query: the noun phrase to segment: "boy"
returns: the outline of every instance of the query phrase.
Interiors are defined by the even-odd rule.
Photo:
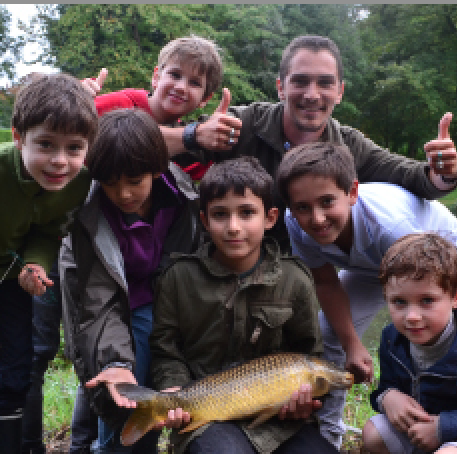
[[[155,308],[155,325],[150,340],[152,356],[152,377],[156,389],[179,387],[236,363],[276,351],[295,351],[315,355],[322,351],[317,315],[317,301],[309,270],[296,258],[281,256],[276,240],[264,237],[264,232],[272,227],[277,220],[278,210],[273,206],[272,197],[273,180],[255,158],[244,157],[213,165],[204,176],[200,184],[200,217],[212,240],[201,247],[194,255],[182,255],[162,274],[158,287],[158,296]],[[274,417],[254,429],[247,429],[249,421],[212,423],[185,435],[171,433],[175,452],[204,453],[301,453],[305,452],[336,453],[335,449],[319,434],[317,427],[304,421],[319,403],[311,400],[311,388],[303,385],[299,394],[293,395],[290,404],[281,409],[279,417]],[[177,428],[189,419],[189,415],[177,409],[170,411],[166,425]],[[286,415],[296,419],[283,420]]]
[[[223,64],[216,45],[213,41],[194,35],[173,40],[166,44],[161,50],[158,57],[158,64],[154,69],[151,82],[152,92],[139,89],[126,89],[116,92],[96,96],[101,89],[108,72],[104,67],[96,79],[85,79],[82,83],[95,98],[95,103],[99,116],[115,108],[124,108],[139,107],[147,112],[161,125],[184,126],[177,121],[199,108],[203,108],[212,97],[214,92],[219,88],[223,77]],[[175,161],[183,167],[187,166],[186,170],[194,180],[199,180],[209,165],[194,164],[196,158],[192,152],[172,157]],[[198,123],[189,123],[184,132],[185,143],[196,153],[198,148],[195,140],[195,129]]]
[[[0,311],[0,435],[3,452],[14,453],[19,452],[21,441],[22,410],[29,385],[32,356],[32,295],[42,295],[53,282],[46,276],[52,264],[56,259],[60,241],[72,219],[74,210],[83,203],[89,189],[90,179],[82,163],[97,130],[97,115],[91,98],[81,86],[79,81],[66,74],[56,74],[39,76],[20,90],[14,104],[12,120],[14,144],[3,144],[0,149],[0,180],[3,194],[1,202],[4,213],[0,238],[0,292],[2,300]]]
[[[379,350],[381,369],[380,385],[370,396],[372,407],[381,413],[371,418],[365,425],[363,431],[364,446],[372,453],[409,454],[414,452],[457,453],[457,389],[455,385],[457,380],[457,322],[456,318],[457,298],[457,251],[452,243],[433,233],[407,235],[396,242],[389,248],[381,263],[380,270],[380,279],[393,323],[384,329]]]
[[[358,184],[353,156],[346,147],[329,143],[312,143],[298,147],[286,154],[278,170],[278,180],[279,192],[289,208],[285,217],[293,253],[299,256],[311,268],[322,310],[319,317],[324,343],[324,357],[343,366],[346,360],[346,368],[355,374],[355,380],[359,382],[372,380],[373,372],[371,357],[360,341],[361,336],[374,316],[385,303],[378,277],[379,265],[384,254],[394,241],[406,234],[428,230],[440,231],[444,233],[457,232],[457,219],[441,204],[420,199],[402,188],[384,183]],[[341,436],[344,431],[342,421],[345,393],[336,391],[327,398],[320,413],[321,432],[336,445],[341,444]],[[338,275],[335,269],[335,265],[341,269]]]

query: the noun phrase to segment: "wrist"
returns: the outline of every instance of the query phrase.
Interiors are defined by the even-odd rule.
[[[455,186],[457,182],[457,176],[452,176],[442,175],[441,173],[440,177],[443,182],[447,184],[451,184]]]
[[[200,123],[201,122],[193,122],[187,125],[186,125],[184,129],[182,138],[184,146],[189,152],[198,148],[198,144],[196,138],[196,130]]]

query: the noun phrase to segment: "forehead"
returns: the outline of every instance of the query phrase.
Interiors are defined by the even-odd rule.
[[[306,174],[294,178],[289,184],[288,189],[289,197],[291,204],[299,202],[310,202],[325,195],[336,194],[346,194],[342,189],[337,186],[335,179],[331,177],[310,174]]]
[[[263,203],[262,199],[254,194],[250,188],[244,188],[244,194],[237,194],[233,188],[230,188],[223,197],[212,199],[208,204],[208,209],[215,208],[222,208],[233,209],[241,206],[248,205],[252,205],[259,206],[263,207]]]
[[[333,75],[338,81],[338,69],[336,60],[330,52],[326,50],[320,50],[316,52],[310,49],[306,49],[304,48],[297,51],[290,61],[289,69],[287,77],[292,77],[299,74],[314,75]]]

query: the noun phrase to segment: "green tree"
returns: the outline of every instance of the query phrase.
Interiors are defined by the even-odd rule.
[[[14,65],[15,61],[19,58],[19,54],[21,46],[21,41],[13,38],[10,33],[11,19],[11,15],[5,5],[0,5],[0,62],[0,77],[6,77],[10,79],[13,79],[15,75]]]

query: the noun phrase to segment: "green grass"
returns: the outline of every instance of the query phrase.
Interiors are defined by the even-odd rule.
[[[12,140],[12,132],[10,128],[0,128],[0,143],[7,142],[11,142]]]

